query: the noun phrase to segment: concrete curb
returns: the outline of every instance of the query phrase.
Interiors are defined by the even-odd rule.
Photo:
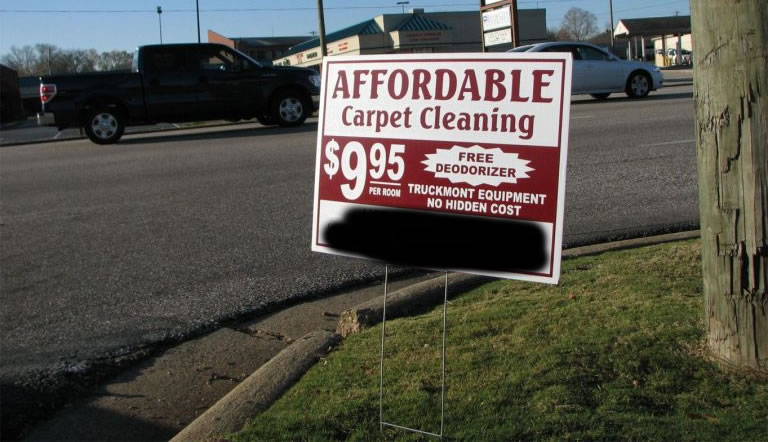
[[[282,351],[255,372],[173,438],[172,442],[203,441],[225,433],[240,431],[245,423],[257,413],[266,410],[306,372],[317,360],[345,337],[371,327],[382,321],[383,296],[342,312],[337,327],[337,334],[327,331],[317,331],[309,333]],[[440,276],[404,288],[387,295],[387,318],[394,318],[417,314],[443,301],[445,276]],[[606,252],[698,238],[701,231],[696,230],[567,249],[563,251],[563,259],[593,255]],[[449,297],[453,297],[496,278],[466,274],[448,273]]]
[[[700,238],[700,230],[680,232],[646,237],[586,246],[563,250],[563,258],[572,258],[593,255],[611,251],[641,247],[671,242]]]
[[[401,289],[387,295],[387,318],[391,319],[416,314],[443,301],[445,290],[445,276],[441,276]],[[342,313],[337,326],[337,331],[343,338],[359,332],[381,322],[383,310],[383,296],[364,303]],[[494,278],[468,274],[450,273],[448,279],[449,297],[455,296],[484,283],[494,280]]]
[[[442,276],[407,287],[388,295],[387,308],[387,318],[393,318],[407,316],[438,304],[443,300],[445,278]],[[572,258],[597,254],[609,251],[625,249],[696,238],[700,238],[700,231],[681,232],[644,238],[640,238],[568,249],[563,251],[563,258]],[[344,337],[354,334],[378,324],[382,320],[383,299],[379,298],[364,303],[342,313],[337,328],[337,333]],[[453,273],[448,275],[450,297],[495,279],[473,275]]]
[[[341,339],[338,335],[330,331],[321,330],[308,333],[283,350],[252,374],[175,436],[172,442],[203,441],[224,433],[235,432],[241,430],[245,422],[257,413],[266,409],[273,403]]]

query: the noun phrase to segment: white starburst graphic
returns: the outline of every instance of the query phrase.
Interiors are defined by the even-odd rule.
[[[519,158],[518,153],[505,153],[499,148],[488,149],[477,145],[463,147],[454,145],[451,149],[436,149],[435,153],[424,155],[428,158],[421,163],[426,166],[425,171],[433,172],[435,177],[448,179],[453,183],[465,182],[473,186],[484,184],[495,186],[505,183],[517,183],[519,179],[531,178],[528,173],[535,170],[528,166],[531,161]]]

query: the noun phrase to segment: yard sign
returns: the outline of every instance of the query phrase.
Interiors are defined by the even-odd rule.
[[[457,54],[411,54],[360,56],[335,56],[324,59],[316,160],[312,244],[313,251],[377,260],[391,264],[551,283],[559,280],[560,268],[571,80],[571,57],[564,53],[465,53]]]

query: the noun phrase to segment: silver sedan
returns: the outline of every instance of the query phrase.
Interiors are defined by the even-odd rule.
[[[572,94],[589,94],[598,99],[606,99],[611,93],[624,92],[630,97],[635,98],[645,97],[649,92],[663,87],[663,77],[658,67],[647,63],[623,60],[595,45],[583,42],[548,42],[523,46],[512,49],[507,52],[571,52],[573,59],[572,82]]]

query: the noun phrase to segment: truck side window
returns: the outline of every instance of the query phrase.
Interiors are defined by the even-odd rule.
[[[199,63],[199,69],[207,71],[215,71],[236,72],[242,69],[240,58],[235,56],[235,54],[224,49],[214,48],[212,50],[206,51],[200,56]]]
[[[185,72],[187,68],[186,50],[183,48],[156,48],[151,53],[150,57],[152,66],[155,72],[161,73],[174,72]]]

